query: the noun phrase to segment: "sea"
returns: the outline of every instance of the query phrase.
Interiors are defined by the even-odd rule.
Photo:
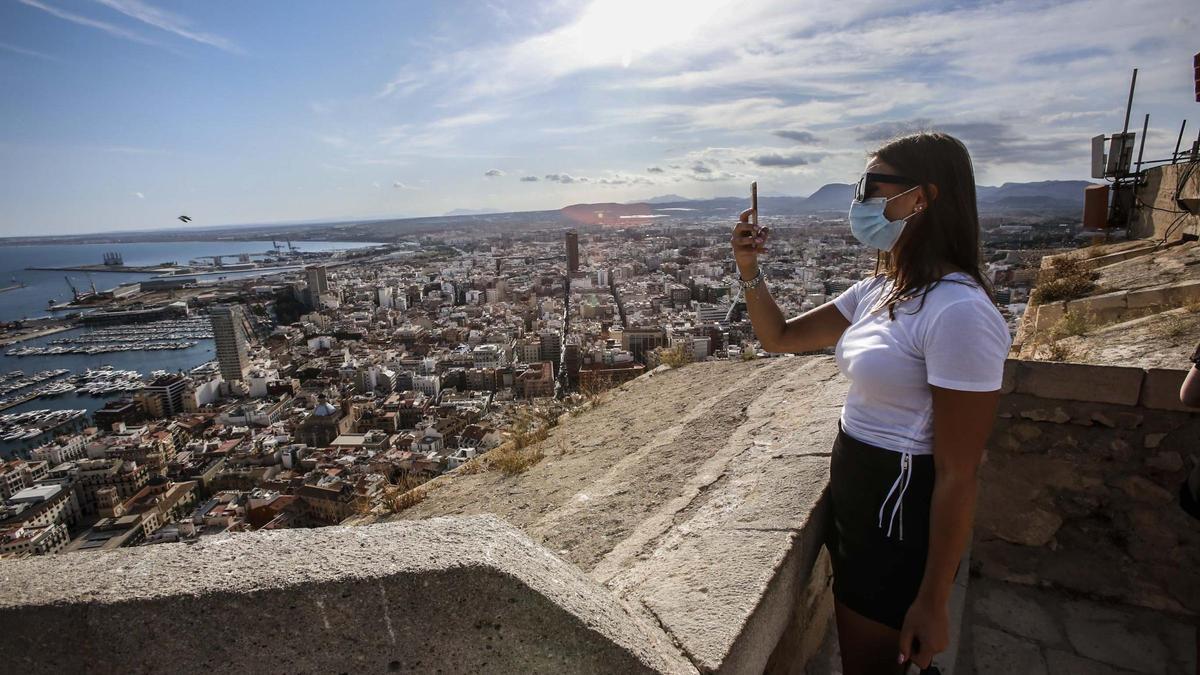
[[[64,302],[72,298],[65,276],[79,289],[89,289],[93,281],[97,290],[107,290],[124,283],[151,278],[154,274],[117,272],[56,272],[26,270],[27,267],[66,267],[101,263],[105,252],[115,251],[121,254],[125,265],[146,266],[169,262],[185,265],[189,260],[212,255],[235,256],[239,253],[264,253],[272,248],[272,241],[223,241],[219,242],[191,242],[108,244],[60,244],[17,246],[0,246],[0,287],[23,283],[24,287],[0,292],[0,322],[48,316],[47,301]],[[32,339],[0,349],[0,373],[19,370],[29,375],[42,370],[70,369],[73,374],[106,365],[118,370],[135,370],[147,377],[153,370],[186,371],[215,359],[213,340],[198,340],[195,346],[180,350],[115,352],[95,355],[73,354],[16,357],[7,353],[12,346],[45,346],[52,341],[88,331],[81,328]],[[89,414],[120,394],[97,397],[68,393],[61,396],[33,400],[0,412],[4,414],[41,409],[86,409]],[[359,248],[375,244],[360,242],[326,242],[304,241],[292,243],[299,251],[329,251]],[[274,272],[229,272],[225,278],[278,274]]]

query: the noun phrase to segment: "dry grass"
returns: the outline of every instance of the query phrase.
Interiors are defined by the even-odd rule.
[[[1033,303],[1038,304],[1075,299],[1089,294],[1096,290],[1095,280],[1099,274],[1090,270],[1079,260],[1064,256],[1053,259],[1051,267],[1042,271],[1038,283],[1031,296]]]
[[[1050,329],[1051,339],[1056,340],[1066,337],[1081,336],[1098,328],[1100,324],[1094,313],[1067,312]]]
[[[664,349],[660,351],[660,362],[674,368],[679,368],[691,362],[692,360],[690,353],[684,349],[682,343],[669,349]]]
[[[419,486],[400,494],[393,499],[390,506],[393,513],[397,513],[417,505],[425,499],[428,490],[423,486]]]
[[[486,470],[481,456],[477,456],[461,465],[456,471],[461,475],[470,475],[480,473]]]
[[[1068,361],[1076,354],[1075,350],[1070,346],[1056,340],[1047,345],[1047,355],[1045,360],[1052,361]]]
[[[1170,339],[1175,339],[1183,336],[1187,334],[1196,326],[1196,320],[1187,314],[1173,313],[1165,313],[1157,324],[1157,328],[1160,335]]]
[[[543,459],[544,455],[540,447],[523,448],[519,449],[511,446],[500,446],[487,454],[489,469],[497,469],[507,475],[515,475],[523,473]]]
[[[605,375],[597,377],[590,377],[585,381],[581,379],[579,392],[592,407],[598,406],[606,400],[605,393],[616,384],[612,376]]]

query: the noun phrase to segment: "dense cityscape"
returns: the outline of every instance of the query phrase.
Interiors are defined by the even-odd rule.
[[[595,224],[499,232],[451,229],[349,251],[306,255],[304,268],[198,283],[199,266],[174,263],[156,271],[171,274],[105,291],[79,292],[59,310],[79,310],[64,317],[7,324],[7,356],[85,354],[96,357],[96,368],[4,374],[4,408],[27,403],[25,411],[0,413],[5,464],[0,472],[0,558],[189,541],[226,532],[334,525],[356,514],[400,509],[411,489],[468,463],[468,470],[520,470],[487,455],[507,450],[600,393],[657,367],[694,361],[771,358],[758,344],[736,290],[726,217],[614,226]],[[772,251],[762,262],[774,296],[787,317],[821,306],[873,270],[875,257],[853,239],[843,218],[827,215],[763,217],[773,232]],[[1071,244],[1076,225],[993,217],[985,221],[987,272],[1003,314],[1015,330],[1042,254]],[[121,369],[100,363],[112,350],[152,356],[212,339],[216,358],[187,369]],[[35,408],[39,397],[108,396],[95,411]],[[68,330],[74,333],[31,348],[20,341]],[[237,260],[215,271],[247,271],[247,255]],[[104,263],[121,264],[115,252]]]

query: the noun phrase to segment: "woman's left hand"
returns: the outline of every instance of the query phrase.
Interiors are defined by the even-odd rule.
[[[948,646],[949,638],[948,632],[949,624],[947,603],[927,600],[919,596],[907,611],[900,635],[900,653],[898,661],[902,663],[911,662],[924,669],[929,667],[934,656],[942,651]]]

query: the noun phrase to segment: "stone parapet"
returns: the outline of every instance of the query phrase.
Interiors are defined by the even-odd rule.
[[[632,673],[696,673],[660,628],[639,615],[574,567],[493,516],[474,516],[351,527],[264,531],[222,537],[193,544],[163,544],[88,555],[72,554],[41,556],[3,564],[4,590],[0,595],[0,648],[6,668],[23,673],[413,672]]]

